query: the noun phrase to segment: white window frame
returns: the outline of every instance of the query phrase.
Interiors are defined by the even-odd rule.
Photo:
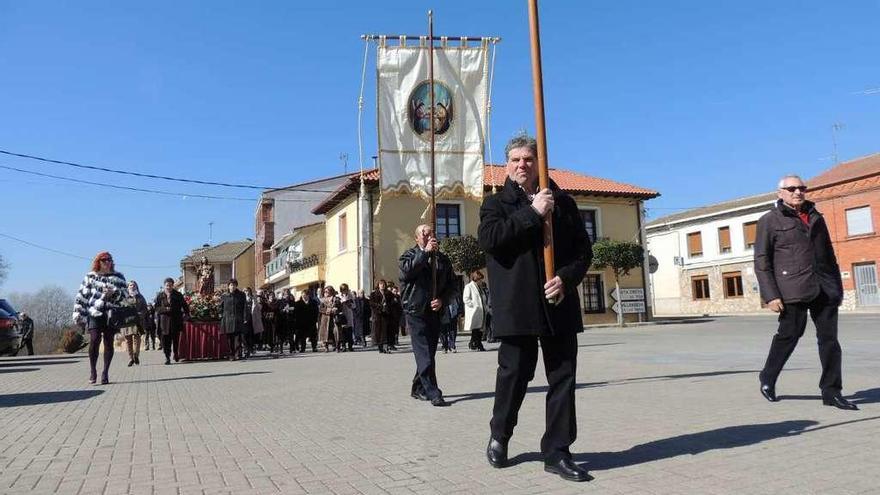
[[[578,205],[578,211],[595,211],[595,220],[596,238],[591,241],[594,242],[603,237],[602,220],[602,211],[600,207],[596,206],[592,206]],[[604,284],[604,278],[603,281]]]
[[[870,205],[865,205],[857,207],[845,209],[846,226],[847,230],[847,236],[851,237],[870,234],[874,234],[874,230],[871,207]],[[857,232],[851,232],[850,228],[851,224],[850,219],[850,212],[854,212],[856,211],[864,211],[867,215],[867,224],[868,230]]]
[[[347,233],[348,221],[347,212],[341,212],[337,217],[337,253],[345,253],[348,249],[348,240]],[[345,224],[343,227],[343,222],[340,220],[345,219]],[[346,240],[343,246],[343,238]]]
[[[445,199],[441,201],[436,201],[438,206],[442,204],[454,205],[458,205],[459,215],[459,222],[460,236],[467,235],[466,224],[466,216],[465,205],[464,201],[460,200],[447,200]]]

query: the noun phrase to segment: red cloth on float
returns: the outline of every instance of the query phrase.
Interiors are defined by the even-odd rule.
[[[226,336],[221,332],[219,322],[199,322],[187,321],[185,325],[185,332],[180,336],[179,349],[179,358],[185,360],[210,359],[219,359],[227,357],[229,350]]]

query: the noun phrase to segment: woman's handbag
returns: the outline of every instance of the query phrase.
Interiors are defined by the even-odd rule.
[[[109,316],[108,320],[109,324],[113,329],[118,330],[127,327],[136,326],[140,324],[140,315],[136,307],[132,305],[120,305],[109,310]]]

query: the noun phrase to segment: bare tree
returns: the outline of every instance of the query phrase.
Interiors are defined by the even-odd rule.
[[[9,266],[2,255],[0,255],[0,287],[4,283],[7,277],[8,273]]]
[[[60,286],[53,285],[43,287],[34,293],[10,293],[9,299],[18,311],[22,311],[28,313],[34,321],[36,329],[53,330],[61,328],[70,324],[74,300],[73,296]]]

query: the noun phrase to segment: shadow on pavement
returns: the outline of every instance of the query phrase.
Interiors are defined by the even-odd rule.
[[[40,368],[13,368],[9,369],[0,369],[0,374],[7,373],[27,372],[40,370],[38,369]]]
[[[0,362],[0,368],[5,368],[19,366],[42,366],[47,365],[68,364],[77,363],[77,360],[45,360],[41,361],[23,360],[18,361],[6,361]]]
[[[13,407],[68,402],[90,399],[103,393],[103,390],[74,390],[72,391],[65,391],[26,393],[0,395],[0,408],[5,407]]]
[[[854,404],[867,404],[880,403],[880,388],[874,388],[856,392],[850,396],[844,395],[847,398]],[[822,395],[780,395],[778,397],[780,401],[785,400],[822,400]]]
[[[0,363],[11,363],[23,361],[34,361],[49,360],[53,361],[60,360],[66,360],[73,361],[83,359],[87,357],[86,355],[50,355],[36,356],[38,355],[30,356],[23,355],[18,357],[9,357],[0,359]]]
[[[756,374],[759,370],[731,370],[727,371],[719,371],[681,374],[649,376],[608,381],[580,383],[575,386],[576,389],[592,388],[596,387],[624,385],[630,383],[646,381],[660,381],[693,378],[701,378],[730,375],[743,374]],[[445,395],[444,398],[451,403],[473,400],[485,399],[494,397],[495,393],[493,392],[482,392],[470,394]],[[547,392],[549,387],[545,386],[540,386],[528,387],[527,393],[540,393]]]
[[[641,464],[684,455],[696,455],[709,451],[734,448],[757,444],[766,441],[786,437],[790,437],[821,430],[866,421],[880,419],[879,416],[819,426],[818,422],[811,420],[793,420],[774,423],[732,426],[703,432],[682,435],[637,445],[625,451],[613,452],[600,452],[575,454],[572,459],[578,463],[586,463],[583,467],[592,470],[605,470]],[[536,452],[528,452],[516,456],[509,461],[511,465],[527,462],[543,460],[541,454]]]
[[[116,384],[137,383],[154,383],[185,380],[194,380],[214,378],[232,377],[237,376],[267,374],[272,373],[269,371],[247,371],[249,372],[227,373],[221,373],[206,375],[197,375],[177,377],[173,377],[151,380],[116,381],[112,381],[111,384],[116,383]]]

